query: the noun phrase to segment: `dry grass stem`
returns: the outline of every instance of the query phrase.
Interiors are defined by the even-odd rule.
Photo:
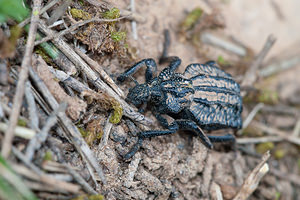
[[[258,143],[273,142],[278,142],[284,140],[281,137],[277,136],[267,136],[265,137],[259,137],[243,138],[237,138],[236,140],[237,144],[254,144]]]
[[[96,160],[94,155],[82,137],[78,129],[66,115],[65,113],[60,113],[58,114],[59,120],[59,122],[64,131],[64,136],[75,146],[77,150],[87,162],[91,164],[92,166],[96,171],[103,182],[104,183],[106,183],[106,180],[97,160]],[[42,94],[48,105],[54,110],[58,108],[58,104],[57,102],[46,86],[43,82],[33,70],[34,69],[30,69],[29,72],[31,78],[34,82],[39,90]]]
[[[123,99],[118,95],[104,82],[100,79],[99,78],[95,72],[89,67],[69,45],[60,38],[54,38],[53,41],[56,46],[77,66],[81,68],[81,69],[86,75],[89,79],[98,89],[103,90],[109,95],[117,100],[121,105],[123,109],[124,113],[124,115],[139,123],[150,126],[152,124],[152,120],[149,119],[140,113],[136,111],[137,109],[132,107]],[[39,27],[46,35],[51,35],[55,34],[55,32],[47,28],[45,24],[40,22]]]
[[[32,15],[31,19],[31,23],[29,31],[24,57],[22,61],[21,70],[19,75],[19,79],[17,85],[16,92],[14,97],[13,102],[12,112],[10,116],[7,130],[6,130],[4,139],[2,141],[2,146],[1,153],[4,158],[7,158],[11,150],[11,146],[14,135],[14,130],[19,116],[23,98],[25,89],[25,83],[28,77],[28,69],[31,64],[31,57],[34,45],[33,46],[36,34],[37,26],[39,19],[39,13],[41,5],[41,0],[34,0],[33,3]]]
[[[255,121],[253,121],[252,124],[254,127],[259,129],[263,131],[268,134],[273,135],[275,135],[281,137],[281,138],[294,144],[300,145],[300,138],[296,137],[295,137],[291,134],[280,130],[275,128],[270,127],[262,123]]]
[[[294,137],[299,137],[300,131],[300,118],[298,118],[298,119],[295,126],[294,127],[292,135]]]
[[[274,62],[276,63],[271,63],[271,64],[265,67],[259,71],[259,75],[262,77],[267,77],[275,74],[280,72],[291,68],[297,66],[300,62],[300,56],[296,55],[297,56],[290,57],[290,58],[279,61]]]
[[[58,108],[55,110],[53,112],[48,118],[44,126],[40,131],[39,129],[39,133],[36,134],[34,138],[32,138],[27,146],[25,156],[26,154],[27,159],[32,160],[34,155],[34,152],[40,148],[43,142],[44,143],[46,141],[48,134],[49,130],[50,132],[51,127],[55,125],[57,121],[57,116],[58,112],[65,112],[67,106],[65,103],[61,103]]]
[[[14,134],[19,137],[26,139],[30,139],[34,137],[36,135],[36,131],[35,130],[20,126],[16,126],[14,130]],[[0,131],[1,131],[5,132],[8,128],[8,125],[6,123],[0,122]]]
[[[256,80],[257,80],[257,76],[258,70],[267,54],[270,50],[271,48],[274,44],[276,40],[276,39],[273,35],[269,35],[265,44],[263,48],[257,56],[255,60],[254,60],[252,64],[246,72],[243,80],[241,84],[241,87],[245,87],[253,85]],[[244,96],[247,94],[244,92],[242,92],[242,96]]]
[[[260,103],[256,105],[249,114],[243,122],[243,125],[242,129],[244,129],[248,127],[248,126],[256,115],[264,106],[264,104],[262,103]]]
[[[63,71],[52,68],[54,67],[48,66],[49,69],[54,76],[61,82],[79,93],[80,93],[87,90],[91,90],[90,88],[81,82],[71,76],[67,74]]]
[[[43,14],[44,13],[49,9],[53,7],[54,5],[60,1],[61,0],[51,0],[48,4],[41,9],[39,15]],[[18,26],[23,27],[30,22],[31,18],[32,17],[29,17],[23,21],[22,22],[18,24]]]
[[[1,59],[0,57],[0,85],[7,85],[8,81],[8,71],[7,66],[8,68],[8,63],[6,59]]]
[[[98,72],[101,77],[120,97],[125,98],[125,94],[124,93],[115,83],[111,78],[103,69],[98,63],[90,58],[79,49],[77,48],[75,48],[76,53],[78,53],[80,57],[81,57],[89,64],[91,68],[97,72]]]
[[[241,46],[225,40],[217,36],[207,32],[208,33],[205,33],[201,34],[201,41],[208,44],[213,45],[226,50],[233,53],[238,55],[241,56],[245,56],[247,52],[245,48]]]
[[[65,166],[68,170],[68,171],[72,176],[82,187],[87,193],[92,194],[98,194],[82,177],[80,174],[75,171],[72,167],[67,164],[65,164]]]
[[[103,134],[101,138],[101,141],[98,147],[98,151],[102,151],[103,149],[107,144],[110,133],[113,126],[113,125],[114,124],[110,123],[111,113],[110,115],[107,119],[103,130]]]
[[[137,25],[136,21],[132,20],[131,23],[132,29],[133,39],[136,40],[138,39],[137,29]],[[130,0],[130,4],[131,12],[134,13],[135,11],[135,0]]]
[[[25,90],[25,97],[28,105],[29,119],[30,123],[29,124],[30,128],[36,131],[40,130],[39,129],[39,119],[36,105],[33,94],[31,90],[31,86],[29,81],[26,81]]]
[[[252,171],[248,176],[244,182],[240,190],[235,197],[234,200],[246,200],[256,189],[262,177],[269,171],[269,167],[267,163],[266,163],[268,160],[270,156],[270,152],[268,150],[263,156],[261,161]]]

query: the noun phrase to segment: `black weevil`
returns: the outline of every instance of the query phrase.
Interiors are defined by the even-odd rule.
[[[227,128],[238,129],[242,128],[242,121],[241,117],[242,107],[242,101],[239,84],[234,81],[231,75],[220,69],[214,61],[207,62],[204,64],[191,64],[187,66],[183,74],[174,72],[182,62],[178,57],[165,57],[166,51],[164,50],[163,56],[160,60],[160,62],[170,61],[169,66],[162,70],[158,76],[156,76],[157,68],[156,62],[151,58],[142,60],[134,65],[119,76],[118,81],[122,82],[143,66],[147,66],[145,75],[146,83],[140,84],[136,81],[136,86],[130,89],[126,100],[138,106],[150,104],[152,112],[161,124],[167,130],[153,130],[140,132],[138,135],[138,141],[128,153],[123,157],[127,159],[131,158],[138,150],[142,144],[142,141],[146,138],[163,135],[172,134],[179,130],[188,130],[194,132],[203,142],[209,149],[213,148],[212,142],[232,142],[236,139],[230,134],[219,136],[206,135],[202,130],[214,130]],[[165,44],[165,49],[168,44]]]

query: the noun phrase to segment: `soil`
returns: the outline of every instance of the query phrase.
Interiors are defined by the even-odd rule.
[[[224,199],[232,199],[249,173],[258,163],[259,159],[241,152],[231,147],[217,146],[215,150],[209,150],[196,138],[183,133],[177,133],[169,136],[154,138],[145,142],[141,151],[129,162],[124,163],[120,160],[115,161],[114,167],[107,167],[107,174],[113,175],[106,186],[108,199],[217,199],[218,191],[222,192]],[[137,23],[138,40],[133,40],[131,25],[126,23],[128,34],[128,44],[137,49],[136,60],[151,57],[157,60],[161,54],[163,47],[163,29],[169,29],[171,34],[171,44],[169,55],[179,56],[182,60],[182,64],[177,71],[182,72],[189,63],[198,62],[202,63],[210,59],[215,60],[221,55],[229,59],[236,56],[223,51],[217,48],[204,44],[196,47],[191,42],[181,38],[180,30],[180,24],[189,12],[197,7],[201,7],[207,12],[218,12],[219,16],[225,25],[224,29],[211,31],[227,39],[231,36],[253,51],[254,55],[258,54],[269,34],[273,34],[277,39],[276,45],[272,49],[266,59],[267,63],[282,55],[283,53],[292,49],[299,50],[295,45],[300,39],[298,32],[300,31],[300,24],[297,19],[299,2],[292,0],[286,2],[276,1],[208,1],[208,5],[201,1],[185,1],[175,0],[171,1],[136,1],[136,11],[145,18],[145,23]],[[298,199],[299,191],[299,186],[282,177],[269,173],[262,180],[258,188],[249,199]],[[297,66],[280,74],[280,78],[275,76],[267,86],[277,91],[282,104],[288,96],[299,92],[299,81],[300,65]],[[296,160],[300,158],[285,154],[286,156],[278,160],[271,158],[270,167],[282,170],[283,174],[289,172],[299,174]],[[128,150],[112,141],[105,149],[110,154],[123,154]],[[238,77],[238,66],[233,66],[226,69]],[[246,117],[254,104],[245,106],[243,116]],[[128,2],[114,2],[116,7],[126,8]],[[135,76],[139,82],[144,82],[142,71]],[[120,72],[120,67],[115,69],[107,68],[111,73]],[[285,144],[289,150],[297,148],[291,144]],[[283,149],[278,146],[283,144],[276,143],[273,153],[278,149]],[[255,145],[249,145],[245,148],[255,151]],[[264,115],[265,120],[272,119],[271,115]],[[225,130],[218,133],[224,134],[231,130]],[[294,124],[294,118],[286,120]],[[120,174],[119,178],[115,179],[116,174]],[[147,116],[152,117],[151,113],[146,113]],[[104,161],[108,158],[100,156]],[[128,66],[122,66],[121,71]],[[165,67],[159,66],[159,71]],[[279,121],[284,120],[279,115]],[[115,127],[112,132],[117,129],[123,129]]]

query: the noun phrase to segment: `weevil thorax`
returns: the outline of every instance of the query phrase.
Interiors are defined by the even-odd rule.
[[[126,99],[127,101],[132,103],[136,106],[141,105],[141,104],[149,101],[150,97],[150,90],[149,86],[145,83],[143,84],[139,84],[134,87],[130,89]]]

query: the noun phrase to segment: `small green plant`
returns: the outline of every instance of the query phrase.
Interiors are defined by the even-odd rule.
[[[126,32],[120,31],[112,31],[111,34],[112,41],[113,39],[115,42],[119,42],[126,39]]]
[[[184,30],[188,30],[194,27],[194,26],[200,18],[202,16],[203,12],[203,10],[202,9],[198,7],[198,8],[193,9],[186,17],[182,23],[182,27]]]
[[[107,19],[115,19],[120,17],[120,10],[117,8],[114,8],[110,9],[110,10],[103,13],[102,16]]]

